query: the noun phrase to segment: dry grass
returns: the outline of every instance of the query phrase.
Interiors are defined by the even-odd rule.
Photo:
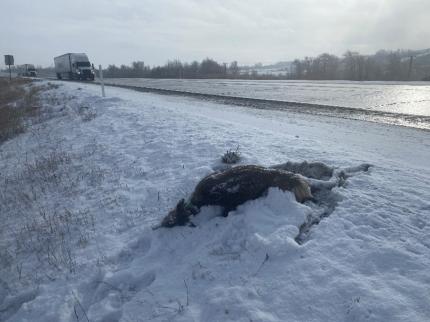
[[[10,81],[6,78],[0,78],[0,105],[7,104],[17,100],[23,96],[25,92],[23,85],[26,85],[32,82],[27,79],[21,79],[17,78]]]
[[[15,266],[20,279],[21,274],[29,274],[28,270],[22,269],[30,259],[36,259],[38,263],[38,271],[45,271],[52,267],[58,271],[66,271],[73,273],[76,269],[76,249],[86,247],[95,233],[95,222],[92,211],[85,209],[72,209],[73,205],[67,202],[81,193],[80,185],[96,187],[102,183],[105,174],[102,170],[90,165],[82,169],[78,166],[75,167],[72,161],[75,157],[59,148],[24,164],[23,170],[6,180],[0,191],[0,215],[6,226],[14,227],[13,232],[13,239],[6,245],[0,245],[0,269],[10,269]]]
[[[0,78],[0,144],[27,130],[33,133],[32,137],[35,141],[35,146],[22,153],[15,171],[0,173],[0,233],[3,237],[0,241],[0,275],[6,271],[16,271],[15,279],[21,282],[36,281],[51,272],[58,271],[75,272],[79,250],[89,244],[95,233],[95,222],[93,216],[93,209],[100,206],[94,202],[87,209],[72,201],[89,193],[95,193],[105,179],[106,171],[93,162],[90,156],[98,152],[96,145],[87,147],[91,152],[75,151],[69,146],[64,146],[60,137],[52,137],[47,149],[46,135],[50,135],[44,123],[51,118],[67,116],[74,104],[66,105],[74,98],[54,91],[41,94],[45,91],[58,88],[56,84],[49,83],[41,85],[28,80],[16,79],[11,81]],[[77,115],[84,123],[93,120],[97,113],[89,107],[77,106]],[[42,140],[38,143],[39,134]]]
[[[0,78],[0,143],[1,143],[14,136],[24,131],[24,127],[22,123],[22,112],[15,106],[12,104],[25,97],[25,91],[22,85],[28,84],[28,81],[23,81],[19,79],[15,79],[11,81],[7,80],[3,78]]]
[[[0,144],[9,139],[19,134],[24,132],[26,127],[25,122],[28,119],[39,115],[40,109],[40,93],[45,90],[52,88],[50,84],[42,86],[37,86],[32,83],[31,80],[17,78],[10,81],[4,78],[0,78]]]
[[[88,122],[96,118],[97,116],[96,112],[93,110],[88,106],[82,105],[83,106],[79,106],[77,112],[80,116],[83,122]]]
[[[47,264],[55,268],[59,271],[65,269],[72,273],[76,268],[75,245],[85,247],[95,229],[94,219],[90,212],[86,211],[73,212],[67,209],[60,211],[43,211],[41,210],[18,231],[16,237],[16,253],[31,254],[35,256],[41,265]]]
[[[0,144],[14,136],[24,132],[24,126],[22,120],[22,113],[15,108],[7,106],[0,106]]]
[[[236,150],[227,150],[221,159],[223,163],[228,164],[235,164],[239,162],[241,158],[240,146],[237,146]]]

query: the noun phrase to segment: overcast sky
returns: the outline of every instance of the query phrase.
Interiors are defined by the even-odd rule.
[[[208,56],[222,62],[238,61],[243,64],[259,62],[267,63],[307,56],[312,56],[325,52],[340,55],[348,49],[371,53],[382,48],[389,49],[406,48],[417,49],[430,47],[430,0],[69,0],[0,0],[0,54],[14,54],[16,64],[29,63],[46,66],[53,64],[53,57],[68,52],[86,52],[94,64],[127,64],[135,60],[143,60],[148,65],[163,64],[168,60],[177,58],[185,61],[200,60]]]

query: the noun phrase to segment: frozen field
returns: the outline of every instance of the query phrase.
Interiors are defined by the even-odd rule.
[[[430,129],[430,86],[428,82],[412,82],[408,83],[392,82],[359,82],[337,81],[287,81],[227,80],[150,79],[122,79],[106,79],[109,84],[125,85],[197,93],[275,101],[306,103],[311,105],[300,107],[307,112],[315,114],[337,115],[342,117],[369,120],[379,122],[404,125],[414,127]]]
[[[47,117],[19,136],[0,145],[0,256],[0,321],[35,322],[237,321],[391,321],[423,322],[430,317],[430,132],[376,123],[227,105],[178,96],[166,96],[107,87],[107,98],[101,98],[98,85],[55,81],[61,86],[43,94]],[[206,207],[195,219],[196,227],[151,230],[181,198],[187,197],[201,178],[219,167],[222,154],[239,144],[245,164],[271,165],[288,161],[320,161],[338,169],[371,163],[370,170],[350,177],[345,186],[333,190],[334,211],[317,226],[313,226],[307,239],[300,246],[294,239],[306,217],[321,210],[310,203],[298,204],[290,194],[272,188],[266,196],[244,204],[226,218],[215,217],[216,207]]]

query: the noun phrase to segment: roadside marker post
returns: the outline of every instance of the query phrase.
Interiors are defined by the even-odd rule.
[[[103,76],[102,65],[99,65],[99,76],[101,85],[102,93],[102,97],[105,97],[105,93],[104,82]]]

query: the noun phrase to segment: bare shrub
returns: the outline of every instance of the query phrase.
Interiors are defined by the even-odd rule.
[[[240,161],[241,157],[240,149],[239,144],[236,149],[237,150],[227,150],[223,156],[222,157],[222,162],[226,164],[235,164]]]
[[[58,84],[56,84],[49,82],[48,81],[47,85],[46,85],[48,90],[51,89],[57,89],[61,86]]]
[[[8,106],[0,106],[0,144],[5,141],[19,134],[24,132],[24,125],[22,121],[22,112],[16,108]]]
[[[8,214],[4,219],[10,217],[14,217],[12,221],[19,222],[18,219],[27,213],[32,213],[35,211],[34,207],[39,203],[37,202],[49,193],[64,194],[64,191],[70,190],[73,186],[66,179],[67,173],[64,168],[70,163],[71,159],[69,155],[59,150],[51,152],[39,157],[32,161],[25,161],[21,170],[9,176],[5,177],[0,190],[0,215],[4,215]]]
[[[95,154],[97,147],[95,143],[87,145],[90,153],[64,147],[58,138],[53,137],[54,142],[41,141],[40,148],[34,147],[30,151],[38,151],[33,155],[25,154],[25,160],[18,165],[16,170],[8,171],[9,167],[0,176],[0,218],[3,222],[0,231],[2,238],[0,242],[0,276],[4,270],[15,271],[18,280],[22,276],[33,281],[43,276],[48,276],[50,270],[74,272],[76,270],[79,248],[85,247],[95,235],[95,222],[92,212],[88,209],[83,209],[77,202],[72,202],[73,198],[101,186],[107,171],[91,162],[91,155]],[[71,97],[61,93],[49,92],[43,94],[43,102],[41,93],[46,90],[58,88],[56,84],[36,85],[27,81],[5,82],[0,80],[0,143],[29,128],[38,135],[46,135],[46,131],[36,132],[46,127],[31,127],[47,119],[67,114],[66,105]],[[80,114],[83,121],[88,121],[96,117],[95,111],[83,107]],[[26,264],[37,261],[39,265]],[[99,207],[97,200],[92,204]],[[32,267],[32,271],[28,271],[28,267]],[[51,108],[56,105],[60,108]],[[1,136],[5,132],[7,136]]]
[[[70,155],[62,151],[53,151],[46,155],[38,158],[31,163],[27,163],[24,171],[23,172],[23,177],[27,179],[27,181],[39,183],[46,183],[53,182],[58,183],[62,180],[62,176],[57,170],[59,169],[60,165],[70,163],[71,159]]]
[[[47,93],[44,97],[44,101],[45,103],[50,105],[57,106],[64,104],[66,97],[62,97],[58,95],[55,94],[57,93]]]
[[[23,85],[29,84],[31,81],[24,79],[14,79],[10,81],[8,79],[4,78],[0,78],[0,105],[5,105],[17,100],[23,96],[25,91]]]
[[[83,121],[86,122],[88,122],[94,119],[97,115],[95,111],[89,107],[84,105],[82,105],[78,107],[78,113]]]
[[[23,97],[22,100],[19,105],[23,110],[24,115],[27,117],[31,117],[37,115],[38,111],[39,111],[41,106],[40,101],[40,93],[45,90],[45,86],[30,86]]]
[[[88,242],[95,230],[94,218],[89,211],[81,211],[73,212],[66,209],[63,211],[55,211],[49,212],[40,210],[34,217],[28,220],[24,226],[18,232],[16,236],[16,250],[17,254],[34,255],[42,266],[46,264],[59,270],[66,269],[71,273],[75,271],[76,267],[76,261],[74,249],[78,246],[84,247]]]
[[[25,89],[21,86],[23,83],[15,79],[12,81],[7,80],[3,78],[0,78],[0,143],[1,143],[16,135],[21,133],[24,131],[24,127],[22,123],[22,114],[16,106],[12,106],[12,103],[16,102],[25,95]]]
[[[3,269],[16,269],[16,274],[20,280],[22,275],[33,280],[34,272],[29,272],[25,269],[27,261],[36,261],[40,264],[32,267],[44,277],[49,270],[75,272],[78,253],[79,249],[87,246],[95,235],[95,219],[90,209],[82,209],[74,203],[69,203],[72,197],[79,195],[81,187],[95,188],[103,182],[106,171],[91,163],[86,162],[86,153],[74,155],[59,148],[24,162],[22,169],[5,178],[0,187],[0,218],[4,223],[0,230],[1,234],[9,235],[0,246],[0,261],[6,265],[0,265],[0,274]]]
[[[0,78],[0,144],[5,141],[25,131],[25,119],[32,117],[37,116],[40,109],[40,105],[39,98],[40,92],[46,89],[44,86],[31,86],[30,80],[16,79],[9,81]],[[27,89],[22,85],[28,85]]]

